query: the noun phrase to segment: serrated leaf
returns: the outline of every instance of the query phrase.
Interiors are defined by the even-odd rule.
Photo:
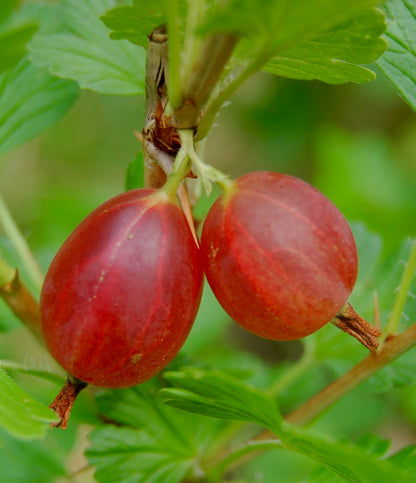
[[[412,476],[401,467],[388,460],[379,458],[379,452],[386,447],[378,443],[369,445],[364,452],[362,446],[344,442],[336,442],[300,428],[291,427],[287,429],[287,433],[281,435],[282,442],[286,447],[302,454],[320,463],[328,469],[340,476],[343,481],[361,482],[359,483],[382,481],[397,481],[409,483],[413,480]],[[375,443],[371,439],[370,442]]]
[[[164,399],[165,404],[187,411],[227,420],[234,420],[252,422],[277,430],[282,422],[282,418],[274,401],[269,395],[257,388],[235,378],[224,372],[204,370],[193,368],[186,368],[181,371],[173,372],[166,372],[164,375],[167,380],[176,387],[162,389],[161,394]]]
[[[142,188],[144,185],[144,162],[143,151],[141,150],[137,155],[134,160],[130,162],[127,168],[126,174],[125,189],[128,190],[139,188]]]
[[[285,448],[304,455],[318,462],[348,481],[362,482],[371,481],[380,481],[384,478],[388,481],[401,481],[410,483],[411,479],[402,469],[387,461],[377,458],[386,446],[372,441],[365,441],[368,451],[364,453],[362,448],[345,442],[337,442],[308,430],[296,427],[282,421],[273,400],[266,393],[217,371],[205,371],[198,369],[190,368],[179,372],[169,372],[165,374],[166,379],[178,387],[162,389],[161,393],[166,403],[190,412],[196,412],[219,418],[232,419],[253,422],[263,425],[276,433]]]
[[[314,79],[333,84],[338,84],[350,81],[358,83],[367,82],[375,78],[375,74],[370,70],[357,64],[369,64],[375,61],[386,50],[387,44],[380,36],[384,31],[386,27],[384,15],[380,10],[372,9],[363,14],[335,27],[329,31],[299,43],[293,48],[289,49],[282,55],[274,58],[265,65],[264,70],[273,74],[296,79],[310,80]]]
[[[384,54],[377,62],[378,66],[396,89],[399,93],[411,107],[416,111],[416,37],[414,33],[416,30],[416,0],[391,0],[385,3],[385,8],[389,16],[386,37],[389,45],[388,49]]]
[[[23,25],[0,32],[0,73],[14,66],[23,56],[26,50],[26,45],[33,35],[37,28],[35,25]]]
[[[156,472],[166,472],[170,475],[166,482],[179,483],[189,470],[192,461],[180,461],[175,453],[164,447],[160,447],[155,440],[145,433],[132,428],[108,426],[94,430],[90,436],[91,445],[86,452],[86,457],[91,464],[97,467],[95,474],[96,480],[103,482],[149,482],[148,478]]]
[[[45,434],[49,423],[57,421],[57,417],[53,411],[36,400],[22,389],[0,368],[0,426],[12,434],[23,439],[39,438]]]
[[[109,32],[99,18],[108,9],[115,6],[115,1],[108,1],[90,0],[80,3],[75,0],[64,0],[53,8],[61,24],[59,32],[46,35],[36,35],[30,45],[30,58],[37,66],[48,69],[52,73],[60,77],[77,81],[82,88],[87,88],[103,94],[116,95],[138,95],[144,93],[144,82],[145,52],[126,41],[115,42],[109,38]]]
[[[391,456],[387,458],[382,459],[390,445],[389,441],[374,435],[364,435],[355,442],[357,449],[362,449],[365,454],[376,457],[381,463],[385,461],[393,464],[392,468],[397,468],[397,473],[396,478],[400,478],[399,472],[403,475],[406,481],[408,481],[415,476],[415,446],[407,447]],[[318,467],[309,475],[306,481],[308,483],[336,483],[345,481],[345,479],[336,475],[331,471],[324,467]],[[365,481],[373,481],[369,479]]]
[[[2,74],[0,78],[0,155],[5,153],[31,139],[58,120],[69,108],[77,98],[78,88],[75,83],[65,80],[59,79],[41,71],[31,64],[25,56],[13,70]]]
[[[96,478],[100,481],[180,483],[188,471],[195,463],[196,458],[205,456],[209,447],[219,436],[226,427],[226,422],[214,422],[201,416],[186,414],[162,404],[158,395],[160,384],[157,378],[153,379],[139,386],[125,390],[107,391],[98,396],[98,407],[108,420],[118,423],[121,427],[109,427],[95,430],[91,435],[91,444],[86,453],[88,460],[97,467]]]

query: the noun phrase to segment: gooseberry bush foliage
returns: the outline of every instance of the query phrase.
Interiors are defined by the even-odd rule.
[[[415,481],[416,473],[414,428],[416,404],[415,377],[416,311],[415,292],[414,186],[394,169],[394,160],[376,161],[384,156],[371,141],[344,148],[345,158],[334,148],[347,142],[329,134],[319,142],[326,173],[323,194],[304,181],[277,154],[265,172],[261,159],[253,159],[249,170],[238,166],[234,181],[207,149],[235,104],[219,111],[243,91],[245,105],[252,105],[260,79],[291,79],[297,93],[307,81],[326,86],[319,103],[326,103],[324,94],[344,83],[373,85],[376,77],[387,79],[395,101],[416,111],[416,1],[395,0],[284,1],[280,0],[132,0],[59,0],[55,2],[0,1],[0,163],[63,123],[90,91],[113,98],[144,99],[144,112],[135,112],[135,159],[113,161],[126,167],[125,191],[103,199],[85,219],[65,204],[43,220],[50,238],[32,247],[30,235],[19,229],[4,198],[0,198],[0,474],[2,481],[57,481],[156,482]],[[404,191],[410,208],[402,241],[385,252],[386,235],[374,234],[359,217],[366,210],[373,216],[375,200],[386,200],[386,214]],[[355,218],[348,223],[330,198],[357,188]],[[69,144],[92,133],[81,117]],[[83,196],[105,177],[99,168],[88,179]],[[18,331],[33,334],[24,346],[10,342]],[[351,320],[365,325],[357,340],[338,328],[351,333]],[[53,241],[53,230],[63,223],[62,247]],[[25,182],[13,188],[13,198],[23,199]],[[266,125],[269,136],[278,136],[271,118]],[[107,119],[114,133],[120,119]],[[7,171],[2,172],[1,186],[8,187]],[[233,138],[216,151],[225,154]],[[200,306],[203,270],[207,276]],[[270,106],[273,119],[279,116],[277,106]],[[364,163],[370,163],[370,176],[364,176]],[[235,343],[241,336],[250,347]],[[231,317],[251,332],[240,330]],[[98,135],[96,151],[105,140]]]

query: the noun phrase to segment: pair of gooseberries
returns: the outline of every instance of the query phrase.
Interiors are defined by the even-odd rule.
[[[44,338],[52,354],[68,373],[85,382],[104,387],[121,388],[140,383],[162,370],[180,350],[193,324],[200,302],[204,273],[218,301],[233,319],[251,332],[270,339],[281,340],[297,339],[313,333],[335,317],[346,303],[357,277],[357,251],[352,233],[342,214],[324,195],[307,183],[291,176],[270,172],[253,172],[236,179],[212,206],[204,223],[199,250],[179,205],[162,190],[136,189],[116,196],[94,210],[72,233],[55,256],[47,274],[41,296],[41,312]]]

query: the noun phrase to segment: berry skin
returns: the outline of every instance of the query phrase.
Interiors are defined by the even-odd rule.
[[[201,259],[209,283],[218,301],[231,317],[246,329],[260,336],[275,340],[291,340],[301,338],[314,332],[333,319],[346,303],[355,283],[357,274],[357,253],[354,238],[344,217],[331,201],[309,184],[292,176],[270,172],[252,172],[233,181],[231,188],[213,204],[204,223],[201,241]]]
[[[120,388],[135,385],[148,379],[165,367],[180,350],[191,328],[199,306],[202,290],[202,271],[197,248],[184,216],[179,207],[162,192],[150,189],[137,189],[120,194],[101,205],[85,218],[64,243],[51,263],[42,291],[40,304],[43,334],[50,352],[68,373],[83,381],[102,387]]]

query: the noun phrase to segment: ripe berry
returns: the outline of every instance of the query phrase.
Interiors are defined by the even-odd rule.
[[[301,338],[316,331],[336,316],[346,303],[355,283],[357,274],[357,253],[354,239],[346,220],[333,203],[317,190],[302,180],[286,175],[269,172],[253,172],[234,181],[228,191],[217,200],[211,208],[204,223],[201,244],[202,263],[209,283],[220,304],[234,320],[253,333],[273,340],[288,340]]]
[[[202,290],[202,274],[197,247],[181,210],[164,192],[148,189],[140,189],[126,192],[107,201],[86,217],[65,242],[53,260],[46,277],[41,296],[41,313],[44,338],[51,353],[67,372],[81,380],[98,386],[117,388],[132,386],[152,377],[169,363],[179,351],[189,333],[198,309]]]

